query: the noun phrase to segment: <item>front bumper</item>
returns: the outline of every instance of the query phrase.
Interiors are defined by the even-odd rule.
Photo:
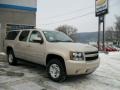
[[[65,61],[67,75],[74,75],[87,74],[92,72],[96,70],[96,69],[99,65],[100,63],[100,59],[95,59],[97,60],[89,61],[76,61],[70,60],[66,60],[66,63]]]

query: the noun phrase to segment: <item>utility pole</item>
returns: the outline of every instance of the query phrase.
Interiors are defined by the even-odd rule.
[[[98,51],[100,51],[100,31],[101,27],[100,29],[101,25],[100,21],[99,19],[98,21],[98,43],[97,41],[98,47]],[[100,19],[100,17],[98,18]]]
[[[103,16],[104,20],[103,21],[103,49],[105,52],[105,16]]]

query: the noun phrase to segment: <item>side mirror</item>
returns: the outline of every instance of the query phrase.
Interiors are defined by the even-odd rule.
[[[35,38],[34,37],[33,42],[37,43],[41,43],[42,44],[43,43],[43,39],[39,37],[40,38]]]

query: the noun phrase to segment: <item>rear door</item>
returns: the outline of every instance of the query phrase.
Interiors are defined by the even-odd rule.
[[[18,41],[17,39],[16,44],[14,48],[15,48],[16,54],[17,57],[23,59],[27,59],[27,56],[26,56],[28,52],[27,48],[25,48],[29,45],[28,44],[27,42],[30,31],[25,30],[24,32],[23,30],[18,38]]]

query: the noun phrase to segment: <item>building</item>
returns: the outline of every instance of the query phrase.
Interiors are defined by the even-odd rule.
[[[36,25],[36,18],[37,4],[37,0],[0,0],[0,52],[3,51],[4,42],[5,36],[7,31],[14,30],[23,29],[34,28]]]

